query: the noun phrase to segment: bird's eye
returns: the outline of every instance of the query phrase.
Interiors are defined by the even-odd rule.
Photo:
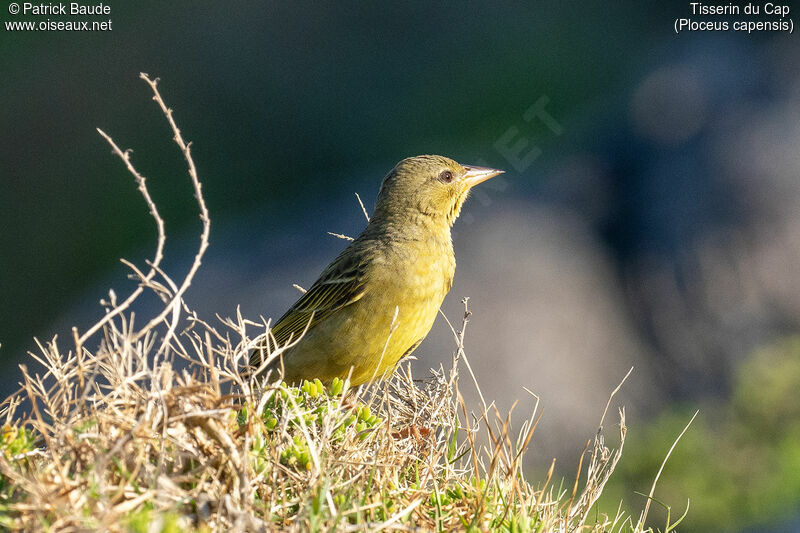
[[[453,181],[453,176],[452,172],[448,170],[443,170],[439,176],[439,180],[445,183],[449,183]]]

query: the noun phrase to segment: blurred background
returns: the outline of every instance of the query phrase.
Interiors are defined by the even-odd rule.
[[[600,509],[613,514],[620,498],[639,510],[668,447],[696,409],[701,413],[674,454],[655,493],[676,518],[692,500],[682,531],[800,531],[800,319],[800,45],[792,33],[673,32],[674,19],[689,16],[689,2],[646,2],[431,5],[210,2],[116,2],[111,7],[111,32],[10,32],[0,34],[0,350],[3,396],[16,389],[19,363],[35,365],[26,352],[57,334],[66,348],[70,325],[85,329],[103,313],[98,303],[110,287],[122,296],[134,289],[118,259],[123,256],[141,265],[153,252],[156,232],[135,184],[94,128],[101,127],[133,155],[167,223],[166,271],[179,279],[195,253],[200,225],[183,161],[139,71],[162,78],[160,88],[193,150],[212,219],[211,247],[187,299],[207,320],[220,316],[278,317],[299,294],[291,283],[307,286],[346,243],[325,232],[357,235],[366,223],[353,194],[358,191],[370,211],[382,177],[401,157],[436,152],[462,161],[508,170],[476,191],[453,230],[459,271],[443,310],[456,325],[463,314],[462,298],[468,296],[473,315],[466,336],[466,350],[486,397],[506,411],[517,398],[520,420],[534,408],[536,393],[544,410],[528,467],[534,480],[557,457],[557,473],[570,478],[587,438],[593,437],[609,394],[633,365],[633,373],[614,402],[626,406],[629,430],[625,453]],[[441,319],[416,353],[415,374],[450,361],[455,345],[448,326]],[[41,20],[48,17],[11,16],[3,5],[0,20]],[[613,444],[614,411],[605,428]],[[664,513],[654,513],[653,524],[663,528]]]

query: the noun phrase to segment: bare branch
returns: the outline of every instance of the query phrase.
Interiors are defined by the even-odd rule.
[[[202,262],[202,258],[209,244],[210,218],[202,192],[202,186],[198,178],[195,164],[191,155],[191,143],[186,143],[174,120],[172,110],[166,106],[157,87],[158,78],[151,80],[146,73],[141,73],[140,78],[147,82],[154,94],[153,98],[158,104],[167,119],[174,134],[174,140],[180,149],[188,166],[188,172],[195,191],[195,196],[200,212],[200,218],[203,226],[198,251],[191,266],[177,292],[172,296],[172,300],[161,313],[149,321],[147,325],[134,336],[134,340],[140,339],[143,335],[162,321],[171,313],[173,315],[168,331],[163,340],[159,353],[164,351],[177,327],[181,302],[183,295],[190,285]]]
[[[117,306],[76,340],[76,353],[81,351],[81,348],[89,338],[102,328],[106,323],[129,308],[132,303],[140,296],[144,289],[143,285],[151,281],[155,275],[163,257],[164,244],[166,239],[163,220],[159,214],[158,210],[147,189],[145,177],[140,174],[130,161],[130,150],[122,151],[108,134],[97,127],[98,132],[110,145],[114,153],[120,157],[136,181],[139,190],[147,203],[148,209],[156,224],[157,230],[157,244],[151,268],[147,274],[142,277],[143,284],[139,285],[126,300]]]

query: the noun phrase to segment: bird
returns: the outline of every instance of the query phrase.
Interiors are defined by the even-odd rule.
[[[365,229],[323,271],[317,280],[279,319],[249,358],[249,366],[258,376],[271,375],[269,371],[282,370],[282,380],[290,385],[317,379],[329,385],[335,378],[349,379],[352,386],[386,378],[392,373],[398,362],[412,353],[429,333],[445,297],[451,288],[456,267],[451,229],[473,187],[504,172],[496,169],[460,164],[449,158],[437,155],[421,155],[401,160],[383,179],[373,213]]]

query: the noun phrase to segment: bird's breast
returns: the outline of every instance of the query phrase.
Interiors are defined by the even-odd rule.
[[[433,299],[440,303],[451,287],[455,269],[455,260],[450,240],[430,239],[425,241],[413,241],[403,246],[388,250],[385,262],[386,268],[382,269],[382,274],[387,277],[382,281],[386,284],[402,288],[408,299],[424,300]]]
[[[398,250],[389,252],[385,266],[378,275],[382,278],[375,285],[376,291],[374,295],[378,301],[390,303],[389,308],[383,311],[393,313],[397,307],[397,334],[401,336],[400,343],[410,345],[425,337],[433,324],[443,300],[451,288],[455,267],[455,261],[449,243],[413,242]],[[390,299],[386,295],[394,295]]]

